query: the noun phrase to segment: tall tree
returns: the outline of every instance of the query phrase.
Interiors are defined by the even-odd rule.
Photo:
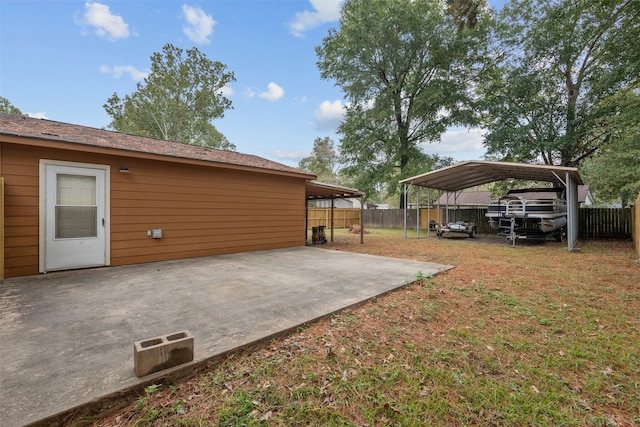
[[[635,85],[640,78],[639,45],[637,41],[640,37],[640,3],[635,0],[512,0],[501,12],[498,29],[498,42],[492,56],[499,65],[493,77],[485,80],[482,86],[486,103],[484,126],[488,131],[485,142],[489,154],[507,160],[534,162],[567,166],[578,166],[587,158],[595,154],[615,137],[615,132],[607,133],[598,132],[602,118],[614,112],[616,106],[600,102],[623,88]]]
[[[103,107],[112,119],[110,127],[120,132],[191,144],[209,146],[225,149],[236,149],[210,122],[214,119],[223,117],[225,110],[231,108],[231,101],[221,93],[225,85],[235,80],[234,74],[228,71],[225,65],[217,61],[210,60],[196,48],[188,49],[185,56],[183,50],[167,43],[162,50],[151,55],[151,72],[143,81],[137,84],[135,92],[122,98],[115,92]]]
[[[587,160],[582,170],[582,174],[589,183],[598,201],[621,202],[623,207],[628,206],[630,201],[634,201],[640,192],[640,132],[633,135],[629,135],[617,140],[597,155]]]
[[[0,96],[0,112],[4,112],[14,114],[23,114],[22,111],[13,105],[11,103],[8,99]]]
[[[623,206],[627,206],[630,200],[634,200],[640,192],[640,119],[637,114],[640,109],[640,83],[636,86],[624,89],[603,101],[599,106],[610,112],[608,116],[603,116],[595,130],[594,138],[603,135],[613,135],[610,143],[605,145],[598,153],[586,161],[581,171],[586,180],[591,186],[593,192],[598,200],[611,202],[620,201]]]
[[[333,140],[328,137],[323,138],[315,138],[314,145],[311,155],[302,159],[299,163],[299,167],[304,170],[311,172],[317,175],[319,181],[337,184],[338,180],[337,174],[338,156],[335,150]]]
[[[450,125],[473,123],[473,97],[470,84],[477,75],[478,53],[483,44],[481,24],[474,30],[458,31],[447,12],[446,4],[438,0],[345,0],[339,30],[331,29],[316,50],[319,60],[317,64],[323,79],[331,79],[343,90],[347,103],[346,115],[338,130],[341,135],[341,162],[346,165],[343,171],[368,192],[383,185],[391,194],[398,190],[398,181],[418,172],[424,172],[423,165],[427,160],[419,144],[437,141]],[[401,197],[400,206],[405,206]]]

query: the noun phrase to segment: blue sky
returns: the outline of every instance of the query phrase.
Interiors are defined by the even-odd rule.
[[[119,0],[113,1],[0,0],[0,94],[25,113],[53,120],[101,128],[111,121],[102,106],[115,91],[121,96],[134,92],[136,82],[144,78],[150,67],[150,56],[168,42],[185,50],[196,47],[210,59],[220,61],[235,73],[236,81],[227,88],[227,96],[232,100],[234,109],[226,112],[224,118],[214,121],[214,125],[243,153],[253,154],[293,166],[310,153],[316,137],[331,137],[338,147],[339,138],[335,131],[343,113],[344,99],[340,90],[330,81],[321,80],[316,64],[315,46],[320,45],[329,28],[337,27],[342,0],[243,0],[175,1]],[[484,153],[480,130],[457,129],[446,132],[441,143],[429,144],[424,151],[453,157],[458,160],[480,159]]]

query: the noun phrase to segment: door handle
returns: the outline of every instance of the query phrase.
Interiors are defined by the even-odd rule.
[[[106,219],[102,218],[102,225],[104,228],[105,224],[105,220]]]

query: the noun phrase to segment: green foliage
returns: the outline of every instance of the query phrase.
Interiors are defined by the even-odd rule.
[[[640,83],[634,88],[629,88],[621,90],[601,103],[602,108],[609,110],[611,113],[601,118],[597,132],[601,134],[615,134],[610,143],[606,145],[592,158],[587,161],[581,171],[586,181],[590,183],[592,191],[598,200],[610,202],[621,201],[623,205],[627,206],[630,199],[634,200],[640,190],[640,121],[637,113],[640,109]]]
[[[419,271],[416,275],[416,282],[418,282],[418,284],[425,284],[428,280],[432,278],[434,276],[431,274],[425,274],[421,271]]]
[[[485,142],[489,154],[506,160],[577,166],[619,137],[619,131],[611,127],[604,129],[600,126],[603,119],[620,108],[613,103],[602,103],[620,90],[636,85],[640,78],[639,48],[637,41],[640,36],[639,14],[640,3],[630,0],[606,0],[595,2],[588,0],[513,0],[501,11],[496,32],[497,38],[492,57],[496,64],[493,74],[480,85],[485,101],[484,127],[489,130]]]
[[[137,402],[137,406],[136,406],[138,410],[143,410],[146,406],[148,401],[153,394],[156,393],[160,386],[161,385],[155,384],[153,384],[146,387],[145,386],[144,392],[145,390],[145,395],[139,398]]]
[[[629,202],[634,200],[640,192],[640,134],[636,133],[617,141],[593,158],[588,160],[582,170],[584,177],[590,184],[593,191],[599,201],[614,202],[621,202],[623,206],[628,206]]]
[[[155,421],[176,415],[185,415],[186,411],[184,407],[186,401],[179,399],[174,402],[172,406],[166,407],[153,405],[151,401],[161,386],[157,384],[148,385],[144,390],[146,395],[139,398],[136,404],[136,408],[140,413],[140,417],[135,425],[154,425]],[[171,394],[175,393],[177,389],[176,387],[171,387]]]
[[[160,385],[156,384],[153,384],[146,387],[144,388],[146,394],[151,395],[153,394],[159,389]]]
[[[334,142],[330,137],[316,138],[311,156],[303,158],[299,163],[300,168],[317,175],[317,179],[321,182],[339,184],[339,179],[336,172],[338,161],[338,156],[334,148]]]
[[[11,104],[9,100],[5,98],[0,96],[0,112],[4,112],[14,114],[19,114],[17,115],[23,114],[20,109]]]
[[[234,74],[227,71],[226,66],[218,61],[211,61],[196,48],[188,49],[185,57],[183,50],[166,43],[161,53],[155,52],[151,58],[151,73],[144,79],[144,83],[138,83],[135,92],[122,98],[115,92],[103,107],[112,119],[110,127],[120,132],[159,139],[232,150],[236,148],[211,124],[211,120],[223,117],[225,110],[231,108],[231,101],[221,93],[225,85],[235,80]]]
[[[443,3],[435,0],[347,0],[343,7],[339,30],[332,29],[316,49],[321,78],[333,80],[343,91],[348,101],[345,118],[339,128],[341,139],[340,152],[345,174],[353,179],[356,186],[370,194],[385,191],[393,195],[397,190],[399,180],[424,171],[427,164],[438,162],[421,152],[421,144],[438,141],[449,126],[474,124],[474,100],[470,82],[479,76],[481,69],[480,53],[484,44],[485,26],[478,24],[475,30],[459,32],[449,16]]]

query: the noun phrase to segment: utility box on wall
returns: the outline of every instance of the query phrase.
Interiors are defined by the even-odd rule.
[[[163,237],[162,229],[152,229],[147,231],[147,235],[155,239],[159,239]]]

